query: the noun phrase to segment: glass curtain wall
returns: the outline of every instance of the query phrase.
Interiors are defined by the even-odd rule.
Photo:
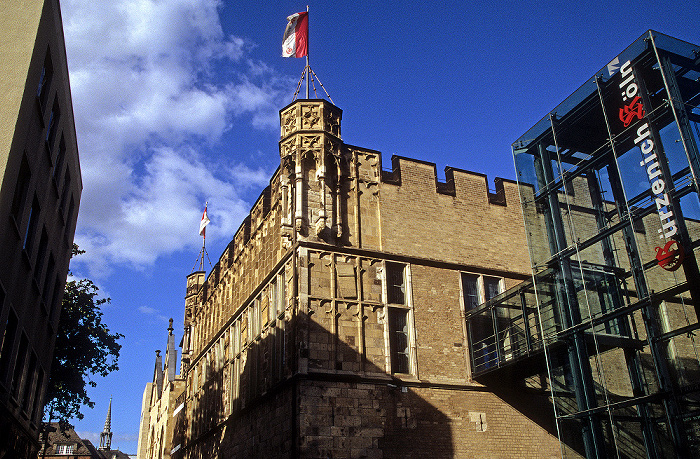
[[[698,198],[700,111],[700,47],[649,30],[512,145],[533,268],[533,281],[526,289],[537,305],[539,324],[528,320],[524,294],[507,293],[481,309],[481,319],[491,317],[494,330],[506,328],[503,310],[517,311],[521,324],[532,324],[526,338],[543,345],[549,382],[564,457],[668,458],[700,457],[700,340],[698,320],[700,289],[697,254],[700,243],[700,202]],[[508,343],[494,331],[492,342],[500,351],[479,355],[478,368],[497,370],[499,362],[488,362],[488,355],[517,360],[512,331]]]

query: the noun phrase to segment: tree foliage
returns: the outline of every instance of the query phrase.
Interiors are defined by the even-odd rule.
[[[83,414],[80,410],[83,405],[93,407],[95,403],[90,399],[87,392],[88,386],[95,387],[97,383],[90,377],[95,375],[104,376],[118,369],[118,359],[121,346],[117,341],[125,335],[110,332],[109,328],[102,321],[101,306],[110,302],[110,298],[98,298],[98,286],[88,279],[71,279],[66,282],[48,389],[46,398],[45,415],[49,420],[55,419],[65,423],[74,418],[83,419]],[[74,243],[71,257],[84,253]]]

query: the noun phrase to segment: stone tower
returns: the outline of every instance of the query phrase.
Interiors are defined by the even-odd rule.
[[[191,355],[191,323],[197,301],[197,296],[200,289],[204,283],[206,278],[206,273],[203,271],[195,271],[187,276],[187,283],[185,301],[185,314],[183,336],[181,343],[181,374],[185,374],[189,366]]]
[[[344,170],[347,170],[347,162],[343,159],[340,126],[342,111],[325,100],[298,100],[280,111],[281,128],[280,153],[281,158],[280,181],[282,200],[282,215],[281,222],[284,245],[288,245],[299,236],[304,238],[319,239],[329,242],[340,239],[343,234],[343,227],[341,207],[341,187]]]

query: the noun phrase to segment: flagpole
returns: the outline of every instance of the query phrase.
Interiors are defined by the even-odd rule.
[[[308,18],[309,6],[307,5],[307,42],[306,65],[306,70],[307,74],[306,83],[306,98],[308,101],[309,97],[309,87],[310,78],[309,55],[309,37],[310,33],[308,31],[308,22],[309,24]]]
[[[200,259],[200,271],[204,270],[203,269],[203,264],[204,258],[206,251],[205,247],[206,233],[206,226],[205,229],[202,235],[203,237],[203,242],[202,251]],[[205,214],[208,206],[208,202],[209,201],[205,202]]]

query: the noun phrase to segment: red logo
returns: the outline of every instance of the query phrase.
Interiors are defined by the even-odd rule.
[[[644,109],[642,103],[640,102],[641,96],[636,96],[629,105],[625,105],[624,107],[619,109],[619,118],[624,123],[624,127],[628,127],[632,121],[635,117],[641,120],[645,115]]]
[[[657,251],[656,257],[659,266],[668,271],[675,271],[680,267],[684,259],[684,250],[681,244],[672,239],[665,244],[663,248],[659,247],[655,247],[656,253]]]

